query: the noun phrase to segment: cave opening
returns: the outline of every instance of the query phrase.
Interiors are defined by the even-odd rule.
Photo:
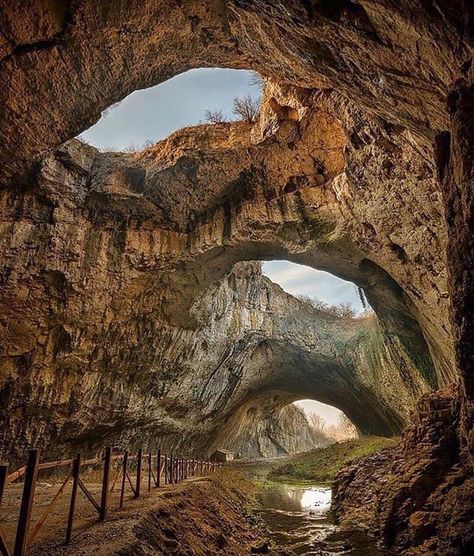
[[[316,442],[321,444],[345,441],[355,439],[359,437],[359,433],[356,427],[345,414],[344,412],[336,407],[311,399],[304,399],[292,403],[297,407],[303,410],[310,427],[314,433]]]
[[[332,405],[318,401],[314,398],[300,399],[293,401],[294,396],[281,392],[272,392],[257,399],[253,399],[243,405],[234,417],[222,436],[223,441],[220,446],[235,453],[237,459],[262,459],[286,456],[311,451],[318,448],[326,448],[333,444],[357,439],[361,436],[357,428],[342,410]]]
[[[375,3],[335,2],[336,9],[327,9],[328,2],[282,2],[283,10],[269,10],[266,2],[176,2],[152,10],[148,2],[100,7],[86,0],[75,3],[30,2],[23,10],[8,2],[2,12],[2,147],[0,171],[2,186],[2,339],[2,449],[10,458],[37,444],[59,453],[70,438],[111,441],[111,431],[158,429],[189,422],[189,407],[197,408],[189,437],[200,424],[203,437],[228,409],[226,402],[257,368],[278,369],[269,386],[282,393],[290,385],[296,400],[309,395],[307,370],[319,367],[325,380],[340,372],[336,389],[359,398],[352,421],[374,428],[367,416],[376,411],[390,433],[410,425],[398,450],[353,468],[351,484],[340,488],[335,510],[341,519],[354,520],[403,553],[417,545],[428,554],[472,552],[473,534],[465,525],[472,512],[473,392],[473,243],[471,234],[473,133],[472,8],[467,2],[457,11],[425,3]],[[164,168],[150,157],[106,156],[68,140],[98,119],[101,110],[139,88],[153,85],[191,68],[218,66],[259,69],[282,102],[262,116],[262,143],[231,141],[218,154],[206,142],[189,144]],[[245,258],[286,255],[304,263],[307,244],[319,266],[349,278],[364,289],[378,317],[373,328],[359,329],[326,351],[306,340],[321,338],[308,321],[277,314],[287,300],[275,293],[265,310],[251,305],[258,279],[239,288],[248,319],[232,314],[233,291],[224,284],[231,262]],[[109,147],[134,150],[157,138],[147,134]],[[190,315],[190,301],[208,295],[197,315]],[[220,351],[212,360],[209,338],[221,338]],[[287,334],[273,334],[281,322],[292,325]],[[205,293],[220,278],[222,290]],[[332,328],[322,339],[341,339]],[[291,102],[300,108],[301,120],[294,118]],[[176,337],[183,349],[169,349]]]
[[[279,285],[288,293],[300,299],[307,301],[318,309],[332,311],[336,314],[351,316],[370,315],[373,311],[362,288],[351,282],[338,277],[329,272],[312,267],[284,260],[263,261],[262,268],[263,274]]]
[[[82,141],[103,151],[121,151],[136,152],[164,139],[180,129],[205,123],[223,123],[241,119],[244,115],[236,112],[236,101],[245,101],[250,109],[258,111],[262,86],[259,76],[253,71],[212,67],[188,70],[150,88],[137,90],[103,111],[98,122],[81,133],[77,138]]]

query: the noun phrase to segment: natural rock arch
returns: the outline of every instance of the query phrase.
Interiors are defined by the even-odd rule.
[[[38,173],[35,186],[42,194],[5,192],[6,210],[13,218],[8,226],[13,240],[5,251],[11,287],[4,290],[4,309],[22,315],[22,329],[17,330],[13,313],[5,328],[11,351],[6,354],[14,381],[5,412],[22,396],[32,376],[42,377],[34,387],[36,400],[49,412],[55,396],[71,400],[60,412],[69,416],[56,433],[59,442],[67,436],[93,439],[95,426],[101,439],[107,430],[132,429],[146,406],[161,411],[164,394],[154,387],[141,400],[137,395],[137,416],[130,415],[128,426],[121,418],[105,429],[98,410],[90,423],[69,424],[78,402],[86,407],[103,398],[100,389],[106,388],[112,401],[115,380],[124,375],[131,389],[138,375],[155,377],[154,367],[178,365],[179,357],[172,358],[140,335],[144,329],[149,334],[164,335],[164,343],[176,353],[220,311],[194,303],[212,284],[226,276],[238,260],[283,257],[337,274],[362,286],[384,325],[379,342],[389,369],[384,393],[377,391],[376,381],[359,389],[359,405],[374,406],[373,396],[379,396],[379,407],[368,425],[353,403],[346,410],[363,432],[398,433],[417,397],[427,388],[444,382],[451,371],[444,358],[436,358],[436,321],[431,321],[428,336],[438,369],[433,366],[429,350],[418,321],[419,309],[387,272],[368,259],[343,228],[339,202],[334,193],[343,181],[345,135],[326,98],[310,110],[308,95],[303,92],[290,99],[302,113],[301,120],[282,117],[275,98],[282,94],[278,88],[268,90],[259,128],[240,123],[187,129],[137,155],[99,152],[74,140],[45,161]],[[407,382],[407,394],[401,403],[383,398],[395,383],[401,388]],[[33,306],[14,284],[28,283],[39,299]],[[89,395],[79,401],[75,391],[92,378]],[[46,395],[41,392],[45,367],[51,369]],[[28,254],[32,252],[42,253],[32,271]],[[21,385],[15,377],[26,370],[26,385]],[[31,428],[29,418],[22,416],[22,431]],[[262,131],[270,121],[274,130],[270,136]],[[18,438],[18,424],[6,428]],[[259,340],[272,340],[272,335],[264,332]],[[109,415],[110,407],[107,402],[102,414]],[[184,337],[171,339],[181,330]],[[366,363],[374,371],[379,364]]]
[[[208,65],[256,69],[285,85],[272,95],[278,105],[298,111],[304,103],[289,85],[318,90],[310,93],[310,104],[325,98],[343,123],[347,139],[344,174],[331,182],[333,207],[343,218],[334,218],[330,235],[341,232],[363,257],[385,271],[399,287],[396,304],[386,313],[385,326],[393,325],[392,315],[411,315],[419,324],[432,355],[439,385],[461,378],[459,387],[439,399],[434,395],[423,403],[415,432],[408,433],[400,450],[402,483],[416,485],[431,461],[439,462],[436,484],[425,484],[424,494],[396,490],[400,477],[386,479],[394,487],[374,494],[374,500],[389,500],[368,526],[379,530],[387,544],[423,544],[432,532],[417,528],[412,511],[443,508],[430,517],[440,531],[448,526],[442,512],[450,516],[450,527],[461,514],[445,496],[468,488],[472,470],[473,328],[474,318],[472,161],[474,153],[473,124],[472,6],[440,0],[435,9],[427,2],[317,2],[280,2],[270,10],[267,2],[248,1],[166,3],[146,2],[105,6],[92,2],[55,4],[46,0],[33,3],[20,12],[13,5],[3,6],[0,50],[2,159],[4,261],[2,271],[2,302],[6,344],[2,352],[5,407],[10,399],[19,399],[21,408],[35,393],[30,384],[38,384],[41,396],[60,416],[78,413],[76,400],[95,401],[99,388],[111,388],[109,365],[112,359],[103,346],[122,341],[124,314],[112,298],[126,285],[115,271],[127,256],[136,276],[126,281],[128,310],[150,316],[151,283],[174,293],[166,274],[176,269],[170,253],[204,246],[213,225],[230,223],[225,213],[200,229],[202,241],[194,244],[182,230],[157,231],[154,225],[165,217],[138,191],[128,192],[128,178],[113,180],[116,192],[95,190],[96,175],[87,155],[71,156],[67,147],[59,149],[59,176],[39,163],[45,155],[98,119],[100,111],[137,88],[151,85],[189,68]],[[147,234],[137,231],[132,215],[114,227],[99,199],[111,199],[112,214],[120,216],[125,198],[136,197],[139,215],[147,212]],[[88,362],[85,355],[91,346],[106,371],[100,377],[76,379]],[[306,222],[306,209],[293,214],[292,259],[301,261],[299,220]],[[200,263],[216,260],[230,247],[224,242],[202,256],[179,261],[193,273],[192,259]],[[27,427],[38,408],[31,403],[24,416],[9,412],[7,424],[12,432],[22,418]],[[118,288],[106,292],[91,285],[86,273],[92,269],[103,286],[112,275]],[[454,525],[452,535],[438,535],[444,551],[460,545]],[[187,292],[189,276],[176,274],[175,297]],[[420,445],[427,455],[410,468],[413,445]],[[102,434],[127,425],[126,420],[103,424]],[[133,392],[127,401],[130,408],[142,404],[141,393]],[[442,462],[435,444],[440,438],[449,447]],[[132,326],[137,344],[143,330],[138,317]],[[68,422],[70,436],[80,438],[80,428]],[[259,131],[266,137],[275,120],[262,118],[270,124]],[[384,473],[386,461],[367,462]],[[131,363],[138,355],[132,350],[122,355]],[[449,413],[449,420],[436,421],[438,411]],[[166,264],[156,264],[157,244]],[[153,276],[138,275],[141,268],[153,269]],[[80,301],[76,290],[83,288],[88,297]],[[44,422],[29,433],[42,435]],[[107,324],[95,337],[96,322]],[[85,309],[88,324],[76,318]],[[390,525],[397,522],[403,530],[401,536]],[[250,236],[245,250],[254,257]],[[315,204],[332,206],[326,196]],[[70,279],[79,267],[81,280]],[[452,303],[452,327],[447,323]],[[16,385],[9,381],[14,376],[21,377]],[[435,430],[431,422],[446,423]],[[350,475],[366,473],[364,466]],[[139,247],[146,236],[150,245]],[[223,238],[230,229],[222,226]],[[276,117],[283,120],[284,108]]]

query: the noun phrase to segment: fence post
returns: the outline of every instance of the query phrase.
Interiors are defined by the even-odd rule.
[[[157,471],[156,486],[159,487],[161,486],[161,449],[158,449],[157,456]]]
[[[121,490],[119,508],[123,508],[124,497],[126,480],[127,473],[128,455],[128,451],[124,451],[123,468],[123,472]]]
[[[164,456],[164,483],[165,485],[168,484],[168,457],[166,453]]]
[[[8,465],[0,465],[0,506],[1,508],[1,503],[8,470]],[[9,556],[9,551],[6,544],[5,540],[0,529],[0,554],[3,556]]]
[[[150,451],[148,455],[148,493],[151,489],[151,482],[152,464],[152,452]]]
[[[0,465],[0,507],[1,505],[2,497],[3,495],[6,478],[8,469],[8,465]]]
[[[13,556],[23,556],[26,554],[28,533],[34,497],[39,461],[40,450],[30,450],[29,453],[25,474],[23,491],[20,511]]]
[[[72,537],[73,524],[75,508],[77,496],[79,474],[80,474],[81,459],[81,455],[79,453],[73,463],[72,476],[73,480],[70,503],[67,526],[65,543],[67,546],[70,542]]]
[[[111,460],[112,448],[107,446],[104,453],[104,465],[102,487],[101,503],[100,508],[99,520],[104,521],[106,517],[107,513],[108,506],[109,484],[110,476]]]
[[[142,451],[141,447],[138,451],[137,458],[137,470],[136,485],[136,489],[135,498],[138,498],[140,495],[141,478],[142,466]]]

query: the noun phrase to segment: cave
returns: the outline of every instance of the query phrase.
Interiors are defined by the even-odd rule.
[[[1,243],[0,248],[0,457],[18,465],[33,446],[52,457],[159,437],[162,447],[210,453],[249,424],[299,399],[312,398],[341,408],[362,435],[402,436],[398,446],[344,468],[335,480],[333,506],[337,519],[370,529],[384,547],[401,554],[469,554],[473,551],[474,347],[474,169],[474,9],[468,1],[339,2],[208,0],[103,3],[33,0],[22,6],[0,2]],[[257,71],[265,83],[257,120],[187,126],[135,152],[104,152],[78,139],[106,110],[132,93],[196,68],[231,68]],[[363,291],[375,315],[355,322],[328,314],[285,292],[262,274],[261,261],[284,260],[327,272],[354,284]]]

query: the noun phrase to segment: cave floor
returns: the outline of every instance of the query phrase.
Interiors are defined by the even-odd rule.
[[[226,554],[239,554],[239,543],[251,545],[260,540],[251,523],[246,523],[246,514],[236,501],[236,493],[225,487],[219,480],[214,478],[198,477],[185,480],[177,485],[167,485],[147,491],[147,484],[142,484],[143,493],[139,499],[133,499],[131,491],[127,491],[123,509],[119,509],[120,488],[118,484],[110,498],[109,512],[105,523],[98,522],[95,510],[82,494],[78,494],[72,542],[68,547],[63,546],[69,505],[70,484],[61,496],[28,552],[31,556],[47,554],[51,556],[62,555],[133,554],[142,553],[142,544],[153,548],[153,554],[172,554],[177,548],[185,550],[187,544],[193,548],[195,554],[213,554],[212,543],[223,544]],[[12,550],[22,490],[22,484],[7,487],[2,504],[2,514],[0,525]],[[61,482],[37,483],[30,535],[36,521],[48,505],[59,488]],[[101,487],[99,482],[88,482],[87,486],[95,498],[99,500]]]

